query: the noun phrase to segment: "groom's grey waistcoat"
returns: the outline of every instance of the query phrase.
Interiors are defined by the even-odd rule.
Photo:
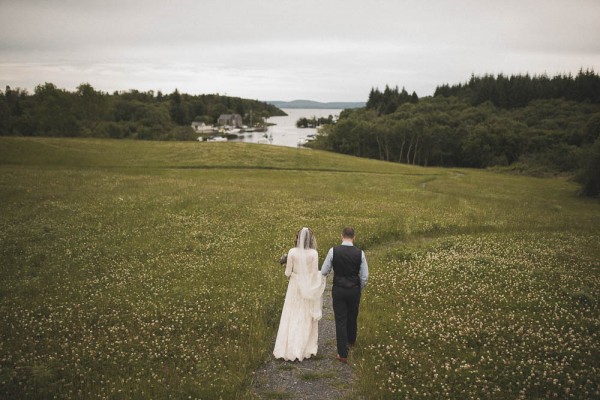
[[[359,274],[362,258],[362,251],[358,248],[354,246],[347,246],[341,245],[333,248],[333,256],[332,263],[334,274],[333,285],[348,288],[360,287],[360,281]]]

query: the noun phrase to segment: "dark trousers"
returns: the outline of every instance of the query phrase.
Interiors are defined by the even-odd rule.
[[[361,291],[360,287],[350,288],[339,287],[334,285],[332,288],[332,300],[336,326],[336,332],[337,350],[340,357],[346,358],[348,355],[348,343],[352,344],[356,341],[357,333],[357,318],[359,310],[359,306],[361,295]]]

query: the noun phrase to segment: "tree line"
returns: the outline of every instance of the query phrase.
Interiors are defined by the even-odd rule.
[[[366,104],[366,109],[370,110],[374,110],[380,115],[392,114],[400,105],[407,103],[417,103],[419,99],[415,91],[410,96],[404,87],[399,92],[398,85],[392,89],[387,85],[382,93],[378,88],[372,88]]]
[[[563,99],[582,102],[600,103],[600,76],[590,69],[585,71],[580,70],[576,76],[560,74],[550,78],[546,75],[532,76],[525,74],[506,76],[500,73],[496,76],[488,74],[480,77],[473,75],[467,83],[454,85],[451,86],[447,84],[439,86],[435,89],[434,97],[443,96],[447,97],[454,96],[464,98],[472,105],[478,105],[489,101],[497,107],[506,108],[517,108],[525,106],[534,100],[547,99]]]
[[[596,94],[588,94],[583,101],[564,98],[531,98],[526,105],[519,107],[500,107],[490,99],[474,105],[472,92],[460,92],[419,99],[415,101],[406,100],[392,111],[388,107],[389,103],[381,102],[380,106],[351,110],[344,110],[336,124],[323,127],[311,147],[357,156],[423,166],[468,167],[479,168],[495,167],[516,172],[536,175],[559,174],[576,175],[584,185],[583,191],[590,195],[597,195],[600,190],[600,172],[598,168],[600,157],[600,102],[591,101],[600,93],[599,88]],[[486,81],[475,77],[472,82]]]
[[[304,117],[299,118],[296,122],[296,127],[301,128],[313,128],[327,124],[332,124],[336,122],[332,114],[327,117],[318,117],[314,116],[310,118]]]
[[[263,122],[266,117],[286,114],[275,106],[260,101],[224,96],[217,94],[193,95],[181,93],[177,90],[167,95],[161,92],[132,90],[110,94],[95,90],[89,83],[80,84],[74,92],[59,88],[51,83],[45,83],[35,87],[33,94],[29,94],[26,90],[7,87],[4,91],[0,91],[0,135],[72,137],[94,137],[169,140],[195,140],[197,136],[191,127],[192,121],[200,121],[210,125],[215,123],[221,114],[240,114],[247,125]]]

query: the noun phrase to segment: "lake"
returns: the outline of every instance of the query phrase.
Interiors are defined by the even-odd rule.
[[[264,142],[274,145],[292,147],[297,147],[299,140],[303,140],[307,139],[309,135],[318,133],[316,128],[297,128],[296,125],[297,120],[303,117],[309,118],[316,117],[326,117],[333,115],[337,119],[342,109],[281,109],[289,115],[268,118],[267,123],[271,123],[276,124],[268,127],[268,131],[266,132],[267,138],[264,137],[265,133],[261,132],[246,133],[239,138],[230,141],[238,141],[255,143]]]

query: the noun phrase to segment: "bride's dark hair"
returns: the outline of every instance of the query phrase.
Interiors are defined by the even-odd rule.
[[[317,249],[317,242],[313,232],[310,228],[301,228],[297,233],[295,242],[295,246],[299,248],[308,249]]]

